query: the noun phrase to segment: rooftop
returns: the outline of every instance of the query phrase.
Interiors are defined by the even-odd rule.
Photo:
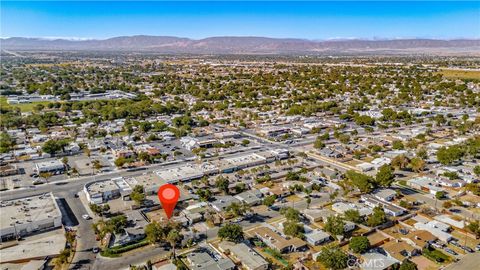
[[[21,199],[0,202],[1,215],[0,224],[0,229],[8,228],[15,225],[28,223],[55,217],[61,216],[61,213],[54,198],[52,193],[46,193],[39,196],[26,197]]]
[[[192,164],[187,164],[185,165],[172,168],[164,169],[156,171],[155,172],[160,178],[161,179],[171,183],[172,182],[185,181],[197,178],[201,178],[204,175],[202,171],[196,166]]]
[[[268,265],[268,262],[254,250],[249,247],[243,243],[235,244],[231,242],[223,241],[219,245],[222,250],[230,250],[230,251],[234,257],[249,269],[260,269],[261,266]]]
[[[91,183],[90,185],[86,186],[87,189],[90,194],[95,194],[102,193],[115,190],[119,190],[120,189],[119,186],[116,185],[114,181],[117,181],[121,179],[122,178],[116,178],[114,179],[97,182]]]

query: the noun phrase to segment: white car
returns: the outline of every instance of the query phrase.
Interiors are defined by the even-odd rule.
[[[83,216],[82,214],[82,218],[86,220],[92,219],[91,218],[88,214],[84,214]]]

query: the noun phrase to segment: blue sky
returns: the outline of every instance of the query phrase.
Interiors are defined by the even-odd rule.
[[[355,38],[480,38],[480,1],[460,2],[435,1],[421,2],[414,1],[404,2],[383,1],[371,2],[356,1],[318,2],[278,2],[274,1],[262,2],[202,2],[198,1],[192,2],[143,2],[109,1],[105,2],[85,1],[80,2],[66,1],[35,2],[17,1],[8,2],[1,0],[1,37],[21,36],[26,37],[60,37],[105,38],[126,35],[164,35],[186,37],[197,39],[214,36],[251,36],[286,37],[312,39]]]

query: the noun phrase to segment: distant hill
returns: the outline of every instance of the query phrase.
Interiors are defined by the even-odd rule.
[[[480,53],[480,40],[463,39],[451,40],[417,39],[371,40],[339,40],[317,41],[298,39],[286,39],[258,37],[213,37],[197,40],[166,36],[150,36],[140,35],[138,36],[127,36],[117,37],[101,40],[77,40],[55,39],[29,38],[16,37],[1,39],[0,44],[1,49],[8,50],[84,50],[107,51],[145,51],[163,53],[188,53],[211,54],[276,54],[299,53],[311,54],[320,53],[355,53],[364,52],[407,53],[415,52],[422,53],[463,53]]]

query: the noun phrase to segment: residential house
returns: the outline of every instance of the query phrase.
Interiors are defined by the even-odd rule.
[[[387,202],[391,201],[396,197],[396,193],[394,190],[390,189],[379,189],[373,192],[373,196],[378,199]]]
[[[382,207],[386,214],[387,214],[394,216],[400,216],[407,212],[408,211],[404,208],[388,202],[378,199],[372,195],[370,194],[365,194],[360,197],[363,199],[366,205],[371,207],[372,208],[379,206]]]
[[[331,240],[331,236],[327,233],[322,230],[318,229],[314,229],[306,225],[304,225],[304,238],[307,243],[314,246],[323,244],[328,242]]]
[[[262,203],[262,198],[263,194],[258,190],[254,189],[255,190],[251,190],[245,191],[236,195],[235,198],[236,198],[243,203],[247,205],[252,206],[258,205]]]
[[[438,239],[438,238],[428,231],[424,230],[418,230],[410,232],[406,235],[407,236],[401,238],[402,240],[415,247],[421,250],[422,249],[428,246],[432,243]]]
[[[231,270],[235,269],[235,265],[230,259],[222,257],[218,255],[220,258],[216,258],[209,254],[217,253],[212,250],[208,252],[202,249],[198,249],[191,252],[186,255],[186,259],[189,264],[189,268],[193,270]]]
[[[394,258],[398,260],[399,261],[403,261],[404,259],[408,259],[413,256],[420,254],[421,250],[417,248],[407,243],[407,242],[396,239],[396,240],[385,243],[382,247],[387,253],[389,256]]]
[[[260,255],[254,250],[248,246],[244,243],[237,244],[230,242],[226,241],[222,241],[219,245],[219,249],[223,252],[229,254],[235,263],[240,264],[244,269],[251,270],[267,270],[269,267],[269,263]]]
[[[209,203],[213,209],[217,211],[217,212],[221,212],[225,211],[227,207],[231,205],[233,203],[241,204],[241,201],[238,199],[232,196],[228,195],[224,196],[218,196],[214,197],[217,199],[214,201]]]
[[[306,242],[300,239],[295,237],[287,239],[278,233],[267,227],[262,226],[260,227],[254,228],[252,232],[263,242],[269,247],[277,250],[282,253],[288,253],[296,251],[300,251],[306,248],[307,244]]]

